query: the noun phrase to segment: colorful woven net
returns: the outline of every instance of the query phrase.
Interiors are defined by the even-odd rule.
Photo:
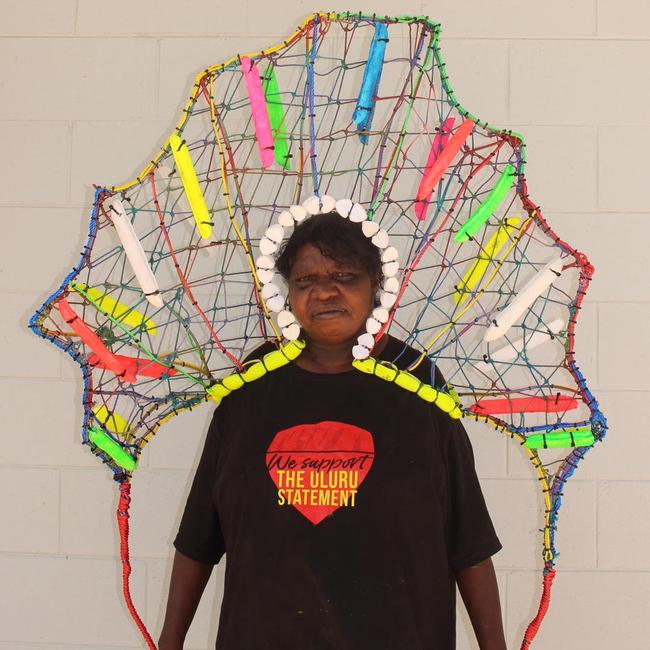
[[[535,468],[546,504],[543,523],[544,582],[540,610],[526,632],[522,647],[528,647],[547,609],[556,553],[555,533],[563,486],[586,453],[605,433],[606,423],[574,360],[574,328],[593,269],[585,257],[553,232],[527,193],[523,137],[478,119],[459,104],[450,85],[438,45],[439,26],[424,17],[382,17],[348,13],[314,14],[286,41],[263,52],[238,56],[199,73],[179,126],[134,182],[97,188],[87,242],[78,264],[30,321],[32,329],[70,354],[82,367],[85,385],[82,441],[113,471],[123,490],[119,510],[123,535],[123,558],[128,568],[126,541],[129,479],[143,449],[161,425],[181,411],[223,396],[300,353],[298,344],[285,339],[260,278],[259,245],[269,226],[311,197],[349,199],[386,233],[400,260],[384,319],[374,337],[387,331],[421,351],[447,378],[446,394],[465,418],[483,420],[521,445]],[[422,388],[394,368],[368,358],[357,366],[414,391]],[[280,356],[262,366],[243,363],[248,353],[264,341],[275,341]]]

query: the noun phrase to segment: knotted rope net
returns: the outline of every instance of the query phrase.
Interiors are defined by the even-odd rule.
[[[490,125],[462,107],[452,90],[439,47],[439,26],[425,17],[389,17],[351,13],[319,13],[309,17],[289,39],[267,50],[234,57],[199,73],[177,128],[136,179],[120,186],[97,187],[87,241],[77,265],[31,320],[32,329],[70,354],[80,364],[85,382],[82,438],[122,484],[128,483],[144,447],[167,420],[182,411],[223,396],[300,354],[299,342],[287,337],[278,316],[284,306],[271,287],[278,283],[271,264],[260,264],[261,249],[275,250],[273,223],[288,229],[304,204],[312,213],[337,200],[360,211],[383,254],[385,300],[369,331],[376,340],[386,330],[423,354],[405,373],[369,358],[356,360],[357,367],[426,397],[424,387],[407,373],[428,357],[446,378],[445,397],[465,419],[483,420],[521,445],[536,471],[545,503],[542,531],[544,586],[540,611],[527,630],[521,648],[529,647],[547,608],[556,555],[555,536],[563,486],[586,453],[605,434],[606,422],[574,359],[574,328],[593,270],[586,256],[554,233],[527,192],[524,138],[512,131]],[[277,354],[254,364],[243,363],[250,351],[267,340],[276,343]],[[124,531],[128,500],[122,499],[119,513]],[[123,562],[128,570],[128,551],[123,534]]]

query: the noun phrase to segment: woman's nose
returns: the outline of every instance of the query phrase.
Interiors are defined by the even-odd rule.
[[[322,299],[324,297],[330,297],[338,293],[338,287],[336,283],[332,278],[324,277],[316,280],[312,287],[312,296]]]

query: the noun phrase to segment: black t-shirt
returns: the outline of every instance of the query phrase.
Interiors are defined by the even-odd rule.
[[[471,445],[461,424],[417,396],[379,378],[356,370],[334,375],[309,372],[292,363],[230,394],[215,411],[175,543],[179,552],[199,562],[215,564],[227,552],[225,586],[216,646],[218,650],[448,650],[455,648],[455,571],[485,560],[501,548],[489,516],[475,472]],[[391,338],[380,356],[404,368],[417,353]],[[423,363],[415,374],[430,383],[431,366]]]

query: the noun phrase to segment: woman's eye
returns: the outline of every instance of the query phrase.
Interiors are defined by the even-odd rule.
[[[357,278],[356,274],[349,272],[337,272],[329,275],[329,281],[348,283],[353,281]],[[319,280],[316,275],[306,275],[295,278],[292,282],[297,288],[306,288]]]

